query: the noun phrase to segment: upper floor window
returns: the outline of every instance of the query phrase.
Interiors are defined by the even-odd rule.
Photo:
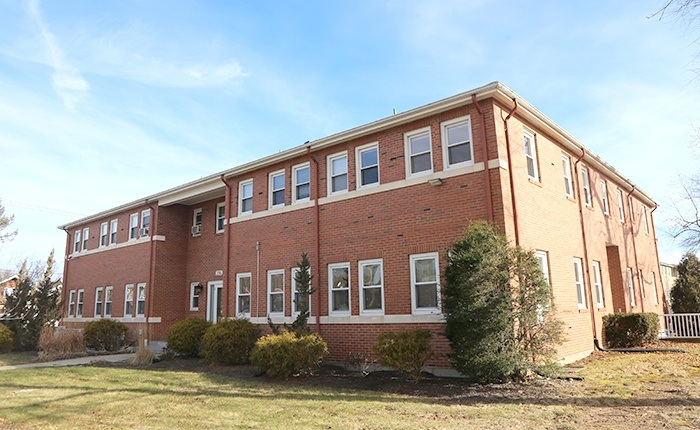
[[[582,180],[582,185],[584,193],[584,202],[586,206],[592,206],[592,198],[590,184],[589,172],[588,167],[582,166],[581,170]]]
[[[634,213],[634,209],[633,200],[631,195],[628,195],[628,199],[629,209],[630,210],[629,215],[631,222],[634,222],[635,220]]]
[[[574,266],[575,284],[577,293],[578,309],[586,309],[586,302],[584,282],[583,274],[582,261],[580,258],[574,258],[573,261]]]
[[[328,195],[344,192],[348,190],[348,161],[347,152],[344,152],[332,155],[328,157],[327,165],[328,167]]]
[[[642,205],[642,215],[644,228],[645,234],[649,235],[649,230],[648,219],[647,215],[646,206]]]
[[[601,197],[602,201],[603,211],[605,215],[609,215],[610,213],[609,202],[608,194],[607,183],[605,180],[601,180],[600,184],[601,186]]]
[[[194,210],[193,215],[193,222],[191,230],[193,236],[200,236],[201,234],[202,218],[202,208],[198,208]]]
[[[145,236],[149,235],[150,230],[151,216],[151,211],[149,210],[144,210],[141,214],[141,225],[140,236]]]
[[[371,144],[362,146],[357,148],[356,153],[357,179],[357,189],[379,184],[380,180],[379,172],[378,143],[373,143]]]
[[[360,294],[361,314],[384,314],[383,299],[383,272],[382,268],[383,264],[381,259],[378,260],[373,260],[361,261],[358,263],[359,269],[359,284]]]
[[[110,221],[110,245],[118,243],[117,242],[118,223],[117,219]]]
[[[619,188],[617,191],[618,206],[619,214],[619,220],[624,223],[625,222],[625,218],[624,201],[622,192]]]
[[[139,216],[136,212],[136,214],[132,214],[130,215],[129,236],[129,240],[137,239],[138,235],[138,228]]]
[[[270,193],[269,200],[270,198],[269,205],[271,207],[280,207],[285,205],[285,171],[283,170],[281,171],[270,173],[269,180]]]
[[[89,228],[84,228],[82,234],[83,235],[82,250],[84,251],[88,249],[89,232]]]
[[[305,163],[292,168],[293,194],[292,199],[292,203],[310,201],[310,167],[309,163]]]
[[[544,278],[548,285],[550,284],[550,279],[548,263],[548,255],[546,251],[536,251],[535,256],[538,262],[538,266],[544,277]]]
[[[411,132],[404,135],[405,142],[406,164],[407,177],[429,174],[433,172],[432,152],[432,148],[430,132],[430,127]]]
[[[226,223],[226,202],[222,202],[217,204],[216,211],[216,232],[219,233],[224,231]]]
[[[239,205],[238,211],[239,215],[244,215],[252,213],[253,211],[252,199],[253,195],[253,180],[251,179],[246,181],[239,183]]]
[[[473,163],[472,142],[469,117],[462,117],[453,120],[447,121],[441,124],[441,133],[443,146],[444,164],[447,168],[459,167]]]
[[[529,178],[535,181],[539,181],[538,165],[536,149],[534,135],[526,130],[523,135],[525,154],[526,159],[527,173]]]
[[[100,224],[100,247],[103,247],[107,245],[108,231],[108,226],[107,222],[105,222]]]
[[[78,252],[80,251],[81,243],[81,230],[77,230],[74,234],[74,252]]]
[[[564,176],[565,193],[568,198],[573,198],[573,186],[571,172],[571,161],[569,155],[562,154],[563,178]]]
[[[413,313],[441,313],[440,300],[439,271],[438,253],[427,253],[429,254],[410,255],[410,262],[411,294]]]

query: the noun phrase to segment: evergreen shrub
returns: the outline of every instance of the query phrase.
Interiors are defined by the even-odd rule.
[[[251,363],[271,376],[288,378],[290,376],[300,374],[311,374],[315,368],[319,366],[323,358],[328,352],[327,344],[319,335],[315,334],[298,335],[293,332],[286,332],[279,334],[273,334],[260,338],[257,342],[251,354]]]
[[[101,351],[117,351],[125,347],[129,340],[129,331],[126,325],[113,319],[99,319],[87,323],[83,330],[83,339],[86,346],[94,350]]]
[[[416,380],[420,379],[421,369],[424,364],[432,357],[431,334],[428,330],[422,329],[416,329],[396,332],[384,332],[379,335],[373,347],[373,351],[377,356],[378,360],[382,365],[389,366],[400,372],[408,374],[412,379]]]
[[[230,365],[245,364],[249,362],[250,358],[250,354],[256,342],[260,335],[260,328],[255,324],[245,319],[233,319],[231,320],[223,320],[213,325],[207,329],[202,340],[201,355],[211,362]]]
[[[5,324],[0,324],[0,353],[6,353],[11,351],[13,347],[14,343],[14,335],[11,329],[4,325]]]
[[[200,318],[194,317],[190,317],[186,319],[179,321],[172,325],[169,330],[167,340],[168,344],[168,348],[185,357],[199,357],[202,341],[205,333],[208,328],[212,326],[211,323]]]
[[[609,347],[616,348],[641,347],[657,340],[660,327],[659,318],[656,313],[646,312],[648,313],[631,313],[609,314],[603,317],[604,334],[606,342]]]

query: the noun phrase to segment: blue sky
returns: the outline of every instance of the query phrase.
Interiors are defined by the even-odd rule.
[[[684,250],[667,235],[680,176],[697,172],[699,159],[691,149],[693,126],[700,125],[698,77],[691,71],[700,44],[685,26],[670,19],[648,19],[666,0],[564,2],[560,1],[220,1],[30,1],[0,0],[0,197],[20,233],[13,242],[0,245],[0,268],[14,269],[22,259],[44,260],[53,246],[62,262],[66,236],[56,226],[321,137],[462,92],[496,80],[504,82],[645,190],[662,206],[654,213],[662,261],[676,262]]]

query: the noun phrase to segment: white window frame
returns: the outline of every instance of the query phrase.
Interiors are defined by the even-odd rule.
[[[356,189],[362,189],[377,186],[381,183],[381,172],[379,158],[379,146],[378,142],[375,142],[357,147],[355,152],[356,166]],[[363,181],[362,170],[371,169],[376,167],[377,171],[377,181],[372,183],[364,184]],[[373,165],[363,166],[362,161],[362,154],[368,151],[372,151],[376,151],[377,157],[377,163]]]
[[[147,292],[146,287],[146,283],[139,283],[137,284],[135,300],[136,304],[135,308],[136,316],[141,317],[145,316],[146,310],[146,296]],[[142,303],[143,305],[143,310],[139,313],[139,308]],[[141,292],[143,292],[143,298],[141,298]]]
[[[83,235],[82,242],[82,251],[86,251],[88,250],[89,238],[89,227],[83,229],[82,234]]]
[[[605,306],[604,294],[602,282],[602,274],[600,266],[600,261],[592,261],[593,273],[593,277],[596,294],[596,303],[598,308],[604,308]]]
[[[590,184],[590,180],[589,169],[585,166],[581,166],[582,183],[582,187],[584,192],[584,202],[587,207],[592,207],[592,197]]]
[[[638,282],[639,282],[641,298],[642,300],[646,298],[646,294],[645,289],[643,274],[642,270],[638,270]]]
[[[283,316],[285,313],[285,269],[277,269],[273,270],[267,270],[267,295],[268,299],[267,304],[268,315],[277,316]],[[282,288],[281,292],[272,292],[272,277],[281,275],[282,279]],[[281,295],[282,299],[282,310],[273,312],[272,309],[272,303],[273,295]]]
[[[311,171],[309,161],[301,164],[293,166],[292,169],[292,204],[306,202],[310,201],[311,191]],[[298,172],[305,169],[309,170],[308,171],[308,182],[298,182],[297,176]],[[308,184],[308,196],[306,197],[299,198],[298,192],[300,187]]]
[[[341,263],[333,263],[328,265],[328,284],[329,292],[328,296],[329,304],[329,316],[348,316],[351,314],[352,306],[351,283],[351,270],[349,262],[345,262]],[[347,281],[347,288],[338,289],[334,289],[332,284],[333,278],[333,269],[347,269],[348,276]],[[333,304],[334,291],[346,291],[348,299],[348,310],[333,310]]]
[[[606,180],[602,180],[600,181],[601,187],[601,195],[603,206],[603,213],[606,215],[610,215],[610,210],[608,192],[607,182]]]
[[[97,318],[101,318],[104,311],[104,297],[103,295],[104,291],[103,287],[97,287],[95,290],[95,301],[93,311],[94,309],[94,317]],[[98,303],[100,306],[100,310],[98,313]]]
[[[634,211],[633,199],[631,195],[628,195],[627,198],[628,198],[629,212],[629,217],[631,222],[633,223],[635,222]]]
[[[145,229],[145,233],[144,236],[146,236],[150,235],[151,216],[151,212],[150,209],[148,209],[141,212],[141,222],[140,226],[141,230]],[[148,223],[146,223],[146,218],[148,221]],[[138,235],[141,236],[141,234]]]
[[[548,285],[551,285],[550,279],[550,275],[548,261],[548,255],[547,251],[537,250],[535,253],[535,257],[540,263],[540,269],[543,274],[546,281]]]
[[[124,291],[124,304],[123,315],[126,319],[126,317],[133,317],[135,313],[135,293],[134,284],[126,284]],[[131,305],[131,312],[127,314],[127,305],[129,302]],[[129,292],[131,292],[131,300],[129,300]]]
[[[268,204],[270,209],[284,207],[286,203],[286,173],[285,169],[272,172],[268,175],[269,190],[268,197]],[[282,191],[283,198],[281,203],[274,204],[273,196],[275,192],[279,192]],[[281,176],[283,179],[283,188],[274,188],[274,179]]]
[[[80,229],[74,232],[74,253],[76,253],[80,252],[82,243],[81,236],[82,229],[81,231]]]
[[[562,158],[563,176],[565,184],[565,193],[566,197],[573,199],[574,198],[573,189],[573,183],[571,169],[571,158],[566,154],[562,154]]]
[[[189,299],[190,307],[190,311],[198,311],[199,309],[199,304],[201,293],[195,293],[196,287],[201,284],[198,282],[191,282],[190,285],[190,292],[189,296],[190,300]],[[195,300],[196,298],[197,303],[195,307]]]
[[[105,318],[110,318],[112,315],[112,310],[113,302],[112,298],[113,290],[113,286],[107,286],[106,288],[105,286],[104,305],[104,314]]]
[[[84,289],[79,289],[77,290],[76,311],[76,317],[81,317],[83,316],[84,304]]]
[[[528,178],[534,181],[539,182],[539,175],[537,153],[536,143],[535,138],[535,134],[525,129],[523,133],[524,145],[524,149],[526,161],[526,169]],[[533,175],[530,174],[529,167],[528,163],[532,163],[533,169]]]
[[[108,242],[108,224],[107,222],[103,222],[100,226],[100,238],[99,247],[101,248],[107,246]]]
[[[632,307],[636,307],[636,299],[634,289],[634,287],[632,269],[628,267],[626,269],[626,280],[628,292],[630,299],[630,306]]]
[[[432,174],[434,171],[433,154],[431,130],[430,126],[404,133],[404,135],[406,178],[412,178],[424,176]],[[430,164],[430,168],[428,169],[417,172],[413,172],[411,162],[413,157],[419,156],[429,154]],[[428,135],[429,150],[427,152],[423,152],[412,154],[411,149],[411,143],[414,138],[422,137]]]
[[[655,272],[651,272],[651,284],[654,291],[654,304],[657,305],[659,304],[659,298],[658,291],[656,283],[656,279]]]
[[[110,228],[109,245],[113,245],[117,243],[118,235],[118,219],[113,219],[115,220],[110,221]]]
[[[193,210],[192,225],[192,236],[201,236],[202,231],[203,219],[203,209],[201,208],[197,208]],[[194,227],[198,225],[199,227],[199,231],[195,233],[195,231]]]
[[[342,194],[348,192],[349,187],[348,154],[347,150],[342,152],[330,155],[327,158],[327,195],[335,195]],[[334,172],[333,167],[333,162],[341,159],[345,159],[345,172],[338,174]],[[334,179],[341,176],[345,176],[345,188],[336,190],[333,190]]]
[[[68,317],[72,318],[75,317],[76,305],[76,290],[70,290],[69,292],[68,313]]]
[[[620,222],[624,223],[625,221],[625,217],[624,200],[622,192],[620,189],[617,189],[618,205],[618,212]]]
[[[249,179],[244,181],[239,182],[238,211],[238,215],[241,216],[248,215],[253,213],[253,196],[254,194],[253,179]],[[245,211],[243,210],[245,201],[250,200],[250,210]],[[246,197],[244,193],[247,186],[250,186],[250,196]]]
[[[469,166],[474,164],[473,141],[470,118],[468,115],[447,121],[441,123],[441,134],[443,158],[443,165],[445,166],[445,170]],[[462,145],[464,144],[468,145],[469,149],[469,157],[467,160],[450,164],[449,155],[449,149],[454,146]],[[449,138],[448,129],[454,127],[463,125],[466,124],[468,132],[468,138],[466,142],[458,142],[450,145]]]
[[[236,276],[236,312],[239,317],[249,318],[251,317],[252,303],[252,274],[249,272],[245,273],[238,273]],[[240,312],[240,298],[248,296],[249,302],[249,308],[248,312]],[[246,294],[242,294],[240,289],[241,285],[241,279],[245,278],[249,279],[248,280],[250,291]]]
[[[360,315],[384,315],[385,311],[384,283],[383,266],[383,259],[373,259],[371,260],[366,260],[358,261],[358,285],[360,309]],[[364,270],[365,266],[372,266],[375,265],[379,265],[380,281],[380,285],[374,285],[364,286]],[[380,309],[365,309],[365,293],[367,289],[380,289]]]
[[[215,233],[223,233],[225,229],[227,223],[226,216],[226,202],[219,202],[216,207],[216,218]],[[221,212],[223,208],[223,213]]]
[[[411,289],[411,296],[412,314],[442,314],[442,309],[440,281],[440,275],[439,256],[437,252],[430,252],[432,253],[414,254],[409,256]],[[415,268],[415,262],[419,260],[427,260],[429,259],[433,259],[435,264],[436,284],[436,307],[417,307],[418,301],[416,290],[417,286]]]
[[[585,286],[583,274],[583,263],[581,258],[573,258],[575,281],[575,285],[577,293],[577,299],[578,309],[587,309],[587,302],[585,292]]]
[[[130,215],[129,222],[129,240],[136,240],[138,237],[139,214],[138,213],[134,213]]]
[[[644,230],[646,235],[649,235],[649,230],[648,217],[646,207],[645,205],[642,205],[642,213],[641,215],[643,219]]]
[[[299,271],[299,267],[291,267],[291,284],[292,306],[292,316],[296,317],[300,313],[297,308],[296,299],[297,301],[296,279],[296,275]],[[308,300],[309,300],[308,307],[309,315],[311,315],[312,308],[312,304],[311,295],[309,295]]]

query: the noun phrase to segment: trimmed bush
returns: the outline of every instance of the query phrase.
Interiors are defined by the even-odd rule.
[[[118,321],[111,319],[100,319],[94,321],[88,322],[83,329],[83,338],[87,347],[98,351],[117,351],[121,349],[127,344],[129,331],[126,325]]]
[[[202,340],[207,329],[213,325],[211,323],[200,318],[195,317],[191,317],[173,324],[169,330],[167,340],[168,344],[168,348],[185,357],[199,357]]]
[[[639,347],[657,340],[660,326],[658,314],[654,313],[621,313],[619,314],[608,314],[603,317],[604,335],[608,346],[615,348]]]
[[[281,334],[272,334],[259,339],[252,352],[251,359],[252,364],[269,375],[275,377],[287,377],[298,374],[311,374],[313,369],[319,366],[324,356],[328,354],[327,343],[318,334],[310,334],[298,336],[293,332],[286,332]]]
[[[11,351],[14,344],[14,335],[11,329],[4,325],[5,324],[0,324],[0,353],[6,353]]]
[[[412,379],[416,380],[420,379],[421,368],[432,356],[432,349],[430,343],[431,339],[431,335],[429,331],[424,329],[414,329],[416,330],[400,331],[395,333],[389,332],[381,333],[373,347],[373,350],[382,365],[389,366],[398,371],[408,374]]]
[[[234,319],[221,321],[207,329],[202,340],[201,355],[211,362],[230,365],[245,364],[249,362],[251,352],[256,342],[260,335],[260,330],[258,326],[245,319]]]
[[[83,342],[83,335],[80,330],[74,329],[57,328],[51,327],[45,327],[41,332],[38,343],[39,355],[38,354],[39,361],[49,361],[72,357],[84,353],[85,348]]]

